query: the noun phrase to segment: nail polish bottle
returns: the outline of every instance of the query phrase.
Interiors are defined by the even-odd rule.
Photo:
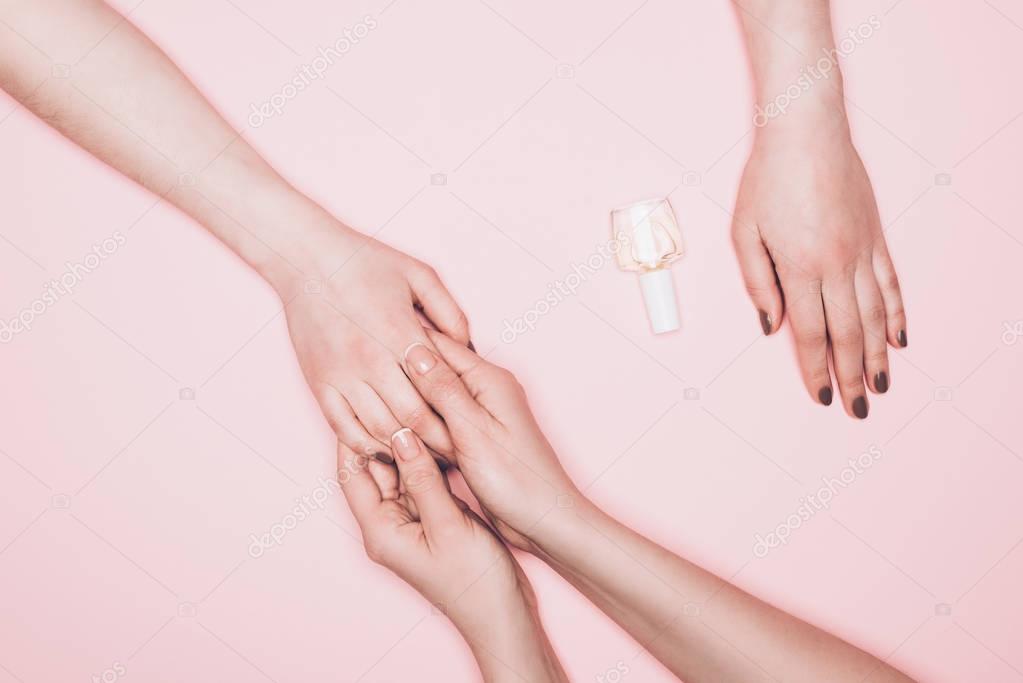
[[[680,230],[673,210],[667,199],[654,199],[635,203],[612,211],[612,230],[617,247],[616,256],[619,267],[623,270],[637,273],[652,329],[655,335],[672,331],[680,327],[678,308],[670,265],[682,257],[683,250]]]

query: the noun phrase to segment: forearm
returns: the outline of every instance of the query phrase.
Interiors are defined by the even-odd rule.
[[[488,571],[463,591],[459,591],[452,604],[444,609],[471,649],[484,681],[494,683],[530,681],[536,683],[560,683],[568,680],[551,645],[540,619],[532,589],[520,568],[515,568],[514,589],[507,589],[508,577],[501,577],[498,570]]]
[[[77,0],[73,3],[37,0],[0,11],[0,86],[61,133],[109,165],[181,209],[215,235],[281,290],[291,281],[331,267],[317,261],[320,250],[311,246],[321,239],[338,239],[337,233],[350,232],[287,183],[250,147],[156,45],[107,5],[97,0]],[[60,13],[74,11],[74,21],[63,20]],[[351,249],[356,247],[359,235],[350,233]]]
[[[570,508],[553,513],[534,531],[535,552],[633,636],[645,648],[680,678],[696,683],[715,680],[860,681],[874,670],[881,680],[903,681],[907,679],[870,655],[794,617],[776,609],[637,534],[584,500]]]
[[[476,660],[483,679],[488,683],[520,682],[524,680],[536,683],[561,683],[568,680],[535,611],[530,614],[491,613],[485,617],[492,622],[486,629],[460,629]]]
[[[840,55],[833,35],[829,0],[802,0],[798,2],[783,2],[779,0],[735,0],[736,10],[741,22],[752,69],[757,116],[755,122],[758,128],[768,127],[803,126],[806,118],[811,117],[818,121],[815,126],[827,121],[844,130],[846,126],[843,82],[839,61]]]

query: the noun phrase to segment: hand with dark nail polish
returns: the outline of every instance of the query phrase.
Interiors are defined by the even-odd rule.
[[[739,14],[753,63],[755,97],[758,104],[752,145],[736,196],[731,235],[745,286],[765,334],[777,335],[786,318],[793,333],[798,361],[807,394],[825,405],[820,386],[830,383],[848,415],[854,416],[854,401],[867,391],[882,392],[881,383],[871,380],[888,371],[888,346],[905,347],[906,317],[894,262],[889,252],[870,178],[857,150],[849,123],[838,64],[827,86],[806,92],[798,105],[772,114],[780,84],[791,81],[790,46],[778,46],[757,12],[780,13],[788,23],[797,15],[821,28],[820,47],[830,45],[828,3],[817,0],[792,3],[748,0]]]

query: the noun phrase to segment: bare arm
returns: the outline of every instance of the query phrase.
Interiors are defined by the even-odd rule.
[[[530,413],[524,394],[511,375],[440,335],[432,335],[441,357],[421,345],[410,348],[405,362],[417,387],[448,423],[456,446],[459,470],[505,539],[545,560],[675,674],[690,683],[729,681],[845,682],[910,681],[907,677],[860,649],[749,594],[627,528],[594,505],[572,484]]]
[[[415,308],[421,309],[439,328],[468,344],[468,322],[451,296],[430,267],[365,236],[338,220],[285,181],[218,113],[159,47],[101,0],[0,0],[0,86],[72,141],[192,217],[264,277],[281,297],[300,364],[321,408],[340,439],[359,453],[390,452],[389,434],[413,420],[427,444],[442,456],[451,452],[450,440],[441,421],[433,415],[403,374],[398,359],[409,337],[427,341]]]
[[[72,2],[39,0],[29,3],[6,3],[0,19],[0,86],[45,121],[92,154],[192,216],[270,280],[280,284],[311,265],[295,229],[283,230],[282,213],[299,211],[306,216],[319,212],[315,205],[285,183],[214,109],[156,45],[100,0]],[[55,19],[71,8],[73,15],[59,22]],[[318,214],[314,224],[322,224],[324,216]]]
[[[816,627],[770,605],[663,548],[616,521],[583,497],[579,499],[570,513],[551,516],[533,532],[538,555],[632,635],[646,649],[681,679],[695,682],[719,680],[817,682],[908,681],[912,680],[869,654]]]
[[[867,392],[886,393],[892,382],[887,349],[907,346],[906,318],[896,272],[886,244],[871,183],[850,136],[840,64],[882,29],[877,16],[866,16],[835,43],[828,0],[735,0],[748,46],[755,84],[754,145],[741,182],[735,208],[732,235],[742,273],[765,334],[775,333],[786,316],[792,330],[805,387],[813,399],[827,406],[837,396],[849,416],[866,419],[870,408]],[[829,350],[833,358],[834,384],[828,364]]]

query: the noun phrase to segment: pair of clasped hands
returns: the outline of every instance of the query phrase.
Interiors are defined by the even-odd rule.
[[[390,437],[390,456],[367,441],[364,454],[338,442],[339,479],[346,500],[361,529],[368,556],[405,580],[451,620],[472,650],[484,681],[568,681],[539,618],[537,596],[508,546],[531,553],[546,562],[628,632],[668,669],[685,681],[865,681],[909,681],[903,674],[851,645],[761,601],[636,533],[599,509],[573,484],[531,413],[524,391],[511,373],[483,359],[466,346],[432,330],[425,330],[427,342],[415,342],[403,352],[406,376],[445,427],[453,449],[443,459],[436,456],[413,429],[404,426]],[[486,521],[453,494],[447,476],[456,467],[478,503]],[[610,665],[620,675],[628,672],[631,661],[620,659]]]

